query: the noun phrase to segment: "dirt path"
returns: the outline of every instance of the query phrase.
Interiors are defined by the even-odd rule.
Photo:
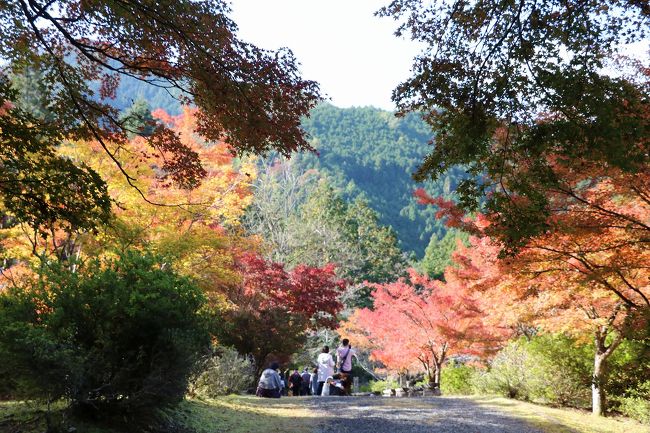
[[[458,398],[404,398],[362,397],[340,398],[333,397],[329,398],[309,398],[307,405],[320,414],[325,422],[317,429],[315,433],[423,433],[427,432],[444,433],[542,433],[544,432],[513,416],[491,408],[482,406],[468,399]]]

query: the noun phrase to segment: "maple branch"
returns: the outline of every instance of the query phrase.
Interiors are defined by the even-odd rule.
[[[624,296],[623,293],[613,286],[605,279],[598,275],[594,268],[597,266],[590,262],[584,257],[568,252],[559,250],[546,246],[537,246],[534,248],[554,252],[562,256],[566,256],[575,260],[583,264],[591,273],[588,273],[576,266],[570,263],[567,264],[582,273],[594,277],[595,281],[603,285],[608,289],[615,293],[624,302],[630,307],[638,308],[639,307],[636,303]]]
[[[590,207],[597,209],[603,213],[604,213],[615,218],[619,218],[627,221],[635,225],[640,226],[643,230],[650,231],[650,226],[634,218],[622,213],[618,213],[614,211],[605,208],[595,203],[593,203],[577,194],[576,192],[571,189],[565,189],[559,186],[558,187],[558,191],[563,193],[569,196]]]
[[[111,152],[103,138],[93,123],[87,116],[81,105],[82,103],[91,109],[108,118],[116,125],[121,125],[110,114],[94,105],[84,98],[78,98],[73,91],[73,87],[63,69],[60,58],[56,56],[38,28],[35,24],[35,18],[30,12],[24,0],[21,0],[21,6],[37,38],[46,50],[55,61],[57,73],[61,79],[64,87],[70,99],[84,124],[88,127],[92,135],[97,141],[125,178],[130,187],[136,190],[142,199],[151,205],[165,207],[176,207],[189,212],[184,206],[193,206],[202,204],[189,203],[173,204],[159,203],[149,199],[139,187],[134,183],[136,179],[129,174],[115,155]],[[54,23],[67,39],[70,38],[70,42],[83,52],[83,49],[78,47],[79,43],[61,27],[58,23]],[[52,18],[48,12],[37,9],[43,13],[43,16],[52,22]],[[32,7],[40,8],[33,0],[28,0]],[[101,60],[93,59],[101,64]],[[108,69],[113,69],[109,64]]]
[[[650,205],[650,195],[647,194],[637,187],[633,185],[630,186],[630,187],[639,197],[640,198],[649,205]]]
[[[647,305],[650,306],[650,301],[640,289],[630,283],[621,271],[620,269],[616,269],[616,273],[627,286],[633,291],[640,295]]]

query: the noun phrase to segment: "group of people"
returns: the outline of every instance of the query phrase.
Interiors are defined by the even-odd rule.
[[[302,373],[297,370],[285,375],[286,380],[279,374],[279,365],[276,361],[272,363],[263,371],[258,384],[256,395],[260,397],[278,398],[291,392],[293,396],[299,396],[314,395],[318,396],[337,395],[350,395],[352,382],[352,358],[356,356],[355,352],[352,348],[348,339],[343,339],[340,346],[336,350],[336,363],[328,346],[324,346],[316,361],[317,366],[310,372],[306,366]]]

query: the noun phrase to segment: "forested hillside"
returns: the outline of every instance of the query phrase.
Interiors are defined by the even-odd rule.
[[[302,153],[294,156],[304,168],[316,168],[330,175],[335,185],[343,191],[345,198],[349,201],[360,195],[365,195],[372,208],[380,214],[380,224],[392,226],[397,233],[402,249],[407,252],[414,251],[420,259],[433,233],[442,239],[446,228],[434,217],[434,208],[419,206],[411,194],[418,185],[410,177],[429,150],[430,128],[414,114],[398,119],[391,112],[371,107],[338,108],[330,104],[322,104],[313,110],[310,118],[304,120],[303,124],[319,154]],[[166,90],[152,86],[144,86],[132,79],[122,80],[118,93],[118,104],[126,108],[135,100],[142,98],[148,101],[152,109],[162,108],[171,113],[179,112],[178,104],[167,94]],[[430,194],[448,196],[454,189],[463,173],[458,169],[449,171],[442,179],[424,185]]]
[[[123,77],[120,81],[116,94],[114,105],[121,110],[125,110],[138,100],[144,100],[149,104],[152,109],[162,108],[168,113],[172,115],[180,114],[181,107],[178,101],[172,95],[179,93],[173,89],[171,90],[153,85],[145,84],[140,81],[130,77]]]
[[[429,151],[430,129],[415,114],[398,119],[391,112],[371,107],[338,108],[324,103],[313,110],[310,118],[305,120],[303,124],[319,154],[302,154],[297,156],[301,163],[328,172],[349,199],[361,194],[365,195],[371,205],[380,215],[380,223],[394,227],[404,251],[414,251],[421,258],[433,232],[442,237],[445,232],[444,226],[434,218],[434,208],[418,205],[412,194],[417,185],[411,177],[418,164]],[[441,195],[448,196],[455,188],[463,173],[460,169],[450,171],[438,181],[426,183],[426,189],[434,196]]]

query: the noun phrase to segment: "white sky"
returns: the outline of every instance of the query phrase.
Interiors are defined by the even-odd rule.
[[[413,58],[419,51],[417,42],[398,38],[392,34],[397,25],[392,19],[375,17],[374,12],[390,2],[388,0],[231,0],[233,12],[231,16],[239,27],[239,38],[265,49],[291,48],[301,65],[301,71],[304,78],[319,81],[322,91],[330,97],[333,104],[342,107],[371,105],[393,111],[394,105],[390,99],[393,88],[409,77]]]
[[[239,38],[266,49],[291,48],[301,64],[302,77],[320,82],[322,91],[330,97],[333,104],[342,107],[371,105],[390,110],[395,108],[390,98],[392,90],[401,82],[409,77],[413,58],[419,53],[421,44],[392,35],[397,25],[392,19],[373,16],[375,12],[391,0],[231,0],[233,12],[231,16],[239,27]],[[642,59],[648,59],[648,40],[624,48],[622,53]]]

